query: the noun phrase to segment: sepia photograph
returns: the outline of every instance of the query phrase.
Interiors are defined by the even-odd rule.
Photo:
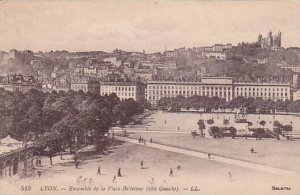
[[[295,0],[98,0],[0,0],[0,195],[110,195],[139,195],[143,194],[164,195],[300,195],[300,1]]]

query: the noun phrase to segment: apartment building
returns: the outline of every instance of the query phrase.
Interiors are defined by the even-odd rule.
[[[281,100],[283,101],[291,99],[291,88],[290,84],[266,83],[234,83],[232,77],[203,77],[200,82],[185,82],[163,81],[147,81],[147,87],[146,98],[151,104],[155,105],[160,98],[165,97],[176,97],[180,95],[184,97],[189,97],[194,95],[212,97],[216,96],[222,98],[226,99],[227,102],[238,96],[246,97],[261,98],[265,100],[270,99],[275,101],[277,100]]]
[[[119,100],[123,100],[131,98],[135,100],[136,101],[141,101],[145,99],[145,84],[138,82],[101,82],[100,91],[100,95],[109,95],[113,93],[114,93],[121,99]]]

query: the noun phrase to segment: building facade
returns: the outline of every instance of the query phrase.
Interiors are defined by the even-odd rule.
[[[267,83],[266,83],[235,83],[233,84],[234,88],[234,97],[238,97],[240,96],[245,97],[262,98],[263,100],[267,100],[269,99],[274,101],[281,100],[283,101],[292,99],[291,98],[291,88],[290,84]]]
[[[135,100],[136,101],[143,101],[145,98],[145,86],[143,83],[135,82],[101,82],[100,91],[100,95],[109,95],[113,93],[114,93],[121,99],[119,100],[123,100],[131,98]]]
[[[293,73],[292,81],[292,85],[293,89],[300,89],[300,74],[299,73],[295,73],[294,75]]]
[[[34,155],[33,157],[34,150],[32,146],[33,145],[28,144],[24,145],[23,142],[16,140],[12,138],[8,135],[8,136],[0,140],[0,145],[1,149],[0,154],[0,175],[1,179],[7,180],[11,180],[17,179],[22,176],[27,175],[31,170],[32,172],[33,165]]]
[[[0,88],[3,88],[8,91],[16,92],[16,91],[20,92],[25,93],[31,90],[31,89],[40,90],[41,90],[42,86],[37,82],[33,76],[28,76],[13,74],[15,75],[8,75],[0,80]]]
[[[79,91],[95,93],[99,93],[99,81],[89,77],[76,77],[71,79],[71,90],[75,91]]]
[[[221,98],[225,98],[228,102],[233,98],[233,94],[232,89],[233,91],[232,79],[228,77],[204,77],[201,82],[184,82],[162,81],[149,81],[147,84],[147,92],[146,97],[149,102],[154,105],[158,102],[157,101],[163,97],[176,97],[178,96],[189,97],[194,95],[211,97],[216,96]]]
[[[209,52],[205,51],[203,52],[202,53],[202,57],[211,58],[215,58],[219,60],[226,60],[226,53],[218,51]]]
[[[300,73],[300,66],[282,66],[281,68],[285,70],[290,70],[295,73]]]
[[[291,88],[290,84],[263,83],[234,83],[232,77],[203,77],[200,82],[185,82],[163,81],[149,81],[147,84],[147,88],[146,97],[147,101],[153,105],[155,105],[160,98],[165,97],[176,97],[178,96],[189,97],[194,95],[212,97],[217,96],[217,97],[226,99],[227,102],[239,96],[246,97],[261,98],[265,100],[271,99],[275,101],[277,100],[281,100],[283,101],[291,99]]]

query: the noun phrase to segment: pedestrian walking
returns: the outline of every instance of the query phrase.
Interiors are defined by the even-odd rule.
[[[253,155],[254,151],[254,149],[255,148],[251,147],[250,151]]]
[[[150,143],[154,142],[153,141],[151,137],[150,139]]]
[[[208,159],[212,158],[211,157],[211,154],[209,152],[208,154]]]
[[[232,178],[232,176],[231,172],[228,173],[229,179],[230,182]]]
[[[154,178],[152,178],[150,182],[151,185],[155,184],[154,183]]]
[[[98,173],[96,174],[101,176],[101,170],[99,165],[97,172]]]
[[[116,176],[114,175],[112,182],[115,183],[116,183]]]
[[[119,177],[123,176],[121,174],[121,168],[119,168],[118,171],[118,177]]]
[[[174,176],[173,173],[173,169],[171,167],[170,170],[169,176],[173,177]]]
[[[142,169],[144,164],[143,159],[141,162],[141,169]]]

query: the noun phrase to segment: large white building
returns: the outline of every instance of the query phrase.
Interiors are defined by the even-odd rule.
[[[282,66],[281,68],[285,70],[290,70],[295,73],[300,73],[300,66]]]
[[[100,86],[100,95],[109,95],[113,93],[115,93],[120,99],[121,100],[129,99],[130,98],[134,99],[136,101],[141,101],[145,99],[145,86],[143,83],[135,82],[102,82]]]
[[[270,99],[274,101],[281,100],[283,101],[292,99],[291,98],[291,88],[290,84],[269,83],[234,83],[234,97],[238,97],[240,96],[244,97],[263,98],[261,99],[266,100]]]
[[[226,99],[227,102],[238,96],[246,97],[261,98],[265,100],[269,99],[274,100],[283,100],[283,101],[291,99],[291,89],[290,84],[264,83],[234,83],[232,77],[203,77],[200,82],[185,82],[163,81],[147,81],[147,87],[146,98],[150,103],[155,105],[160,98],[165,97],[176,97],[180,95],[184,97],[189,97],[194,95],[212,97],[216,96],[222,98]]]
[[[147,92],[146,97],[148,101],[152,104],[156,104],[159,99],[163,97],[176,97],[180,95],[184,97],[189,97],[195,95],[202,96],[206,96],[210,97],[217,96],[224,98],[228,101],[232,99],[232,94],[233,87],[232,82],[232,78],[228,77],[204,77],[201,82],[184,82],[162,81],[149,81],[147,84]]]

